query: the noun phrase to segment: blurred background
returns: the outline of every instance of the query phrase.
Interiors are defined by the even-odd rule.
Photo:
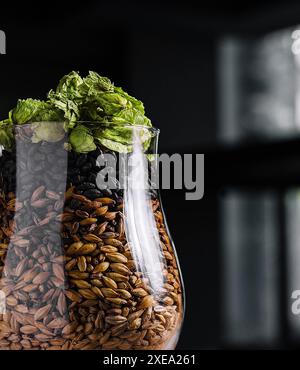
[[[205,197],[199,201],[186,201],[184,191],[172,190],[163,192],[163,200],[169,226],[174,238],[183,271],[187,296],[187,309],[184,327],[178,349],[225,348],[285,348],[300,347],[300,316],[291,314],[291,293],[300,288],[300,57],[299,53],[300,4],[289,0],[238,2],[149,1],[107,2],[87,0],[79,6],[74,3],[46,4],[42,8],[30,3],[1,7],[0,29],[6,32],[8,54],[0,56],[0,117],[5,117],[18,98],[35,97],[44,99],[46,91],[55,86],[60,77],[74,69],[84,73],[91,69],[111,78],[115,83],[143,101],[153,124],[161,129],[160,152],[177,153],[205,153]]]

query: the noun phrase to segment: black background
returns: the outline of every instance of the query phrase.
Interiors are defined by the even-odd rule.
[[[144,101],[148,115],[152,120],[153,124],[161,129],[160,152],[206,153],[205,197],[199,201],[186,201],[182,191],[165,191],[162,195],[167,218],[178,252],[186,285],[187,307],[185,323],[178,348],[183,349],[218,348],[224,346],[221,315],[222,311],[221,274],[222,265],[219,235],[218,199],[222,196],[224,187],[229,181],[255,184],[256,178],[243,176],[244,165],[240,164],[237,172],[232,170],[232,176],[223,176],[226,168],[230,168],[242,154],[245,160],[250,158],[253,152],[228,151],[218,145],[218,109],[217,100],[218,96],[216,64],[217,60],[216,43],[225,33],[242,34],[254,34],[300,22],[300,11],[295,1],[251,1],[237,3],[230,1],[181,2],[129,1],[85,1],[80,3],[54,2],[0,4],[0,28],[6,32],[7,42],[7,55],[0,55],[0,117],[5,118],[8,110],[14,106],[16,99],[29,97],[44,98],[47,91],[55,86],[60,77],[72,70],[77,70],[84,74],[90,69],[110,78],[133,95]],[[270,158],[273,152],[270,146]]]

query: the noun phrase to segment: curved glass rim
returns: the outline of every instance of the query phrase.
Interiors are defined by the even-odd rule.
[[[161,132],[159,131],[161,130],[153,126],[135,125],[128,123],[120,123],[116,124],[111,122],[105,123],[97,121],[88,121],[80,120],[82,121],[77,121],[77,123],[86,124],[98,124],[99,126],[108,127],[113,126],[118,127],[118,126],[131,128],[135,128],[146,129],[153,132],[157,133]]]
[[[105,123],[97,121],[86,121],[80,120],[82,121],[76,121],[76,123],[83,124],[99,125],[99,127],[113,127],[111,126],[119,127],[132,128],[145,129],[150,131],[154,133],[155,134],[159,134],[161,130],[157,128],[152,126],[136,125],[135,125],[128,123],[117,123],[119,124],[111,123]],[[7,126],[11,126],[15,128],[22,128],[30,127],[31,125],[36,123],[51,122],[61,123],[63,124],[67,121],[33,121],[35,122],[31,122],[22,124],[14,124],[6,123],[2,125],[2,127]]]

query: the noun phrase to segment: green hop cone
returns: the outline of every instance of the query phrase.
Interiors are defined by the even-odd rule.
[[[0,146],[2,146],[6,149],[9,150],[12,148],[13,142],[13,127],[11,124],[1,123],[0,121]]]
[[[41,141],[53,142],[57,142],[63,139],[65,135],[64,127],[62,122],[37,122],[32,124],[32,128],[33,132],[32,141],[33,143],[37,143]]]
[[[15,124],[24,124],[36,121],[57,121],[62,119],[62,115],[59,110],[52,106],[47,102],[42,101],[34,99],[29,98],[27,99],[19,99],[16,106],[10,113],[11,120]]]
[[[56,89],[49,91],[46,101],[31,99],[22,99],[18,100],[16,107],[9,112],[9,118],[0,122],[1,136],[1,143],[6,149],[12,146],[13,130],[9,131],[5,125],[20,125],[28,123],[32,124],[33,133],[32,142],[46,141],[53,142],[61,140],[64,135],[63,129],[70,135],[70,144],[73,150],[84,154],[95,149],[94,139],[104,146],[118,152],[132,151],[132,134],[130,126],[143,126],[148,127],[152,126],[150,119],[146,117],[143,102],[131,96],[120,87],[116,87],[109,79],[91,71],[84,79],[76,72],[72,71],[61,79]],[[142,145],[146,149],[150,146],[151,139],[144,133],[141,138]]]
[[[71,131],[70,138],[70,143],[73,149],[74,150],[79,153],[86,153],[92,151],[96,149],[96,146],[94,142],[94,138],[89,129],[86,127],[82,125],[78,125]]]

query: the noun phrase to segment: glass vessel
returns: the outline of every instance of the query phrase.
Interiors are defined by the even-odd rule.
[[[63,121],[51,126],[46,122],[19,125],[14,128],[14,146],[11,151],[3,150],[0,161],[0,349],[23,350],[32,349],[79,350],[102,349],[175,349],[182,323],[184,310],[183,288],[180,271],[173,243],[170,237],[156,186],[157,158],[158,129],[125,125],[120,128],[130,144],[126,146],[128,154],[121,154],[98,143],[93,151],[83,154],[70,150],[69,139],[63,128]],[[55,135],[49,134],[49,127],[56,130]]]

